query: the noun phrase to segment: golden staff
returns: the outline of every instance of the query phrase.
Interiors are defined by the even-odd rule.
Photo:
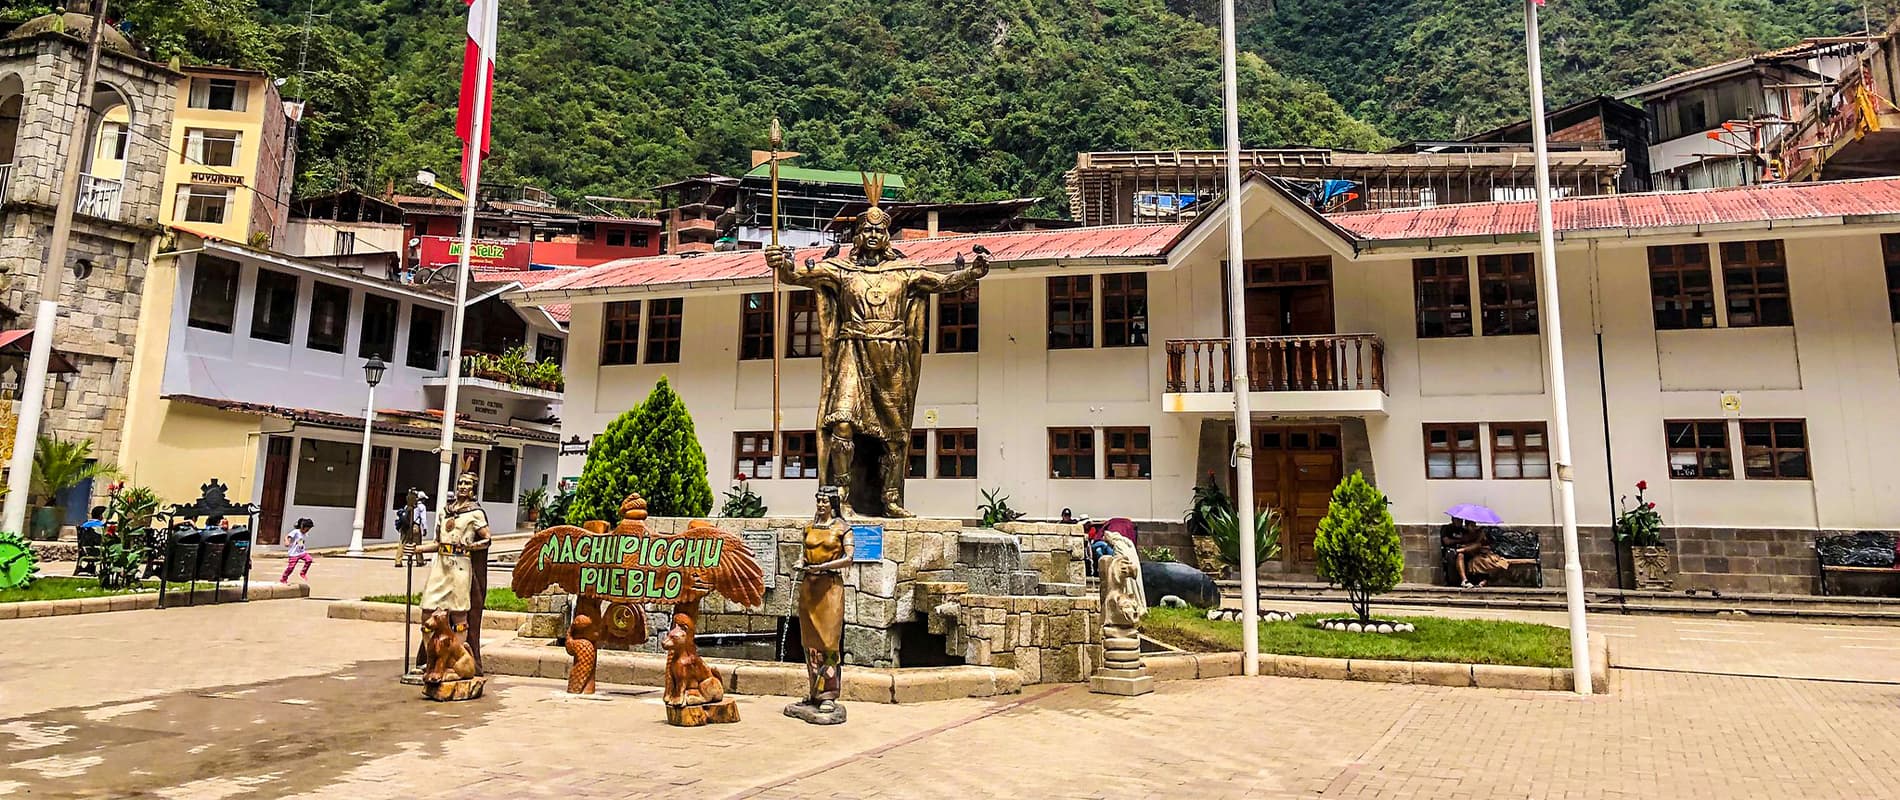
[[[770,319],[775,333],[770,339],[772,346],[772,406],[773,416],[771,445],[774,449],[773,469],[783,472],[780,466],[784,457],[781,439],[781,391],[780,376],[784,343],[778,342],[779,318],[779,275],[777,269],[773,269],[770,301],[772,310]],[[770,246],[776,249],[779,245],[779,148],[782,143],[780,120],[775,116],[771,122],[768,139],[771,202],[770,215]]]

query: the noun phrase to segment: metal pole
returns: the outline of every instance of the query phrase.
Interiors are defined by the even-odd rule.
[[[44,395],[67,256],[85,156],[93,145],[90,134],[91,97],[97,78],[102,33],[108,0],[96,0],[92,5],[93,24],[72,124],[67,139],[67,152],[48,253],[37,277],[37,310],[27,370],[23,380],[14,445],[0,530],[25,534],[26,506],[29,499],[31,472],[44,409]]]
[[[347,551],[349,555],[361,556],[364,552],[364,535],[372,446],[371,442],[375,409],[374,398],[377,384],[371,383],[369,387],[363,434],[363,441],[350,545]]]
[[[1545,345],[1551,376],[1553,477],[1559,488],[1564,556],[1565,595],[1568,612],[1574,688],[1579,695],[1593,693],[1583,591],[1583,577],[1579,559],[1573,467],[1571,456],[1566,377],[1554,238],[1554,232],[1537,7],[1538,0],[1525,0],[1527,50],[1535,160],[1542,293],[1544,298]]]
[[[1227,271],[1231,366],[1235,411],[1235,436],[1232,461],[1235,470],[1234,491],[1240,530],[1243,657],[1243,675],[1258,676],[1258,582],[1252,460],[1251,417],[1246,352],[1245,299],[1241,197],[1240,142],[1237,81],[1235,0],[1222,0],[1222,45],[1223,91],[1226,145]]]
[[[461,374],[461,349],[464,333],[471,256],[479,194],[479,182],[483,157],[482,147],[488,98],[487,82],[477,75],[478,84],[470,127],[468,166],[461,236],[462,251],[459,256],[452,327],[451,346],[439,447],[439,472],[437,486],[437,519],[445,519],[454,478],[455,454],[453,440]]]
[[[781,369],[784,343],[778,342],[779,319],[778,304],[780,287],[778,269],[771,271],[772,287],[769,299],[771,311],[769,321],[773,328],[772,335],[768,337],[772,350],[772,427],[773,469],[782,473],[780,466],[783,460],[781,438],[782,413],[781,408]],[[779,176],[780,172],[778,150],[782,142],[780,121],[774,116],[769,130],[770,212],[770,247],[779,247]]]

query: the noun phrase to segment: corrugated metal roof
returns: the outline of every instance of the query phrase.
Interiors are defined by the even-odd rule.
[[[1561,199],[1553,202],[1553,221],[1558,232],[1600,229],[1685,227],[1900,213],[1900,178],[1880,178],[1854,181],[1824,182]],[[1536,232],[1536,204],[1530,201],[1439,206],[1432,208],[1330,215],[1330,220],[1359,239],[1371,241],[1405,239],[1528,235]]]
[[[907,256],[930,267],[951,266],[958,254],[969,254],[976,245],[990,249],[995,267],[1016,263],[1097,258],[1162,259],[1187,226],[1177,225],[1115,226],[967,235],[897,241],[896,247]],[[612,261],[590,268],[565,272],[533,287],[533,291],[578,291],[726,280],[764,279],[770,275],[761,250],[744,250],[698,254],[677,254]],[[815,247],[799,249],[794,258],[801,263],[807,258],[821,258],[826,248]]]

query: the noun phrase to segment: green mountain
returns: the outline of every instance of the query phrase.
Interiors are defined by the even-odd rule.
[[[1454,138],[1527,117],[1523,0],[1241,0],[1243,46],[1264,54],[1268,63],[1284,72],[1317,82],[1357,116],[1399,139]],[[1680,71],[1791,44],[1806,36],[1843,34],[1862,31],[1862,3],[1833,0],[1550,0],[1541,14],[1547,97],[1553,107],[1565,102],[1637,86]],[[1199,19],[1217,19],[1218,5],[1206,0],[1176,0],[1176,8]],[[1872,0],[1865,5],[1876,30],[1900,8],[1897,0]]]
[[[636,197],[653,185],[702,171],[743,172],[774,114],[785,119],[788,149],[803,151],[805,166],[900,171],[915,199],[965,200],[1042,194],[1060,209],[1061,177],[1079,150],[1219,147],[1221,129],[1216,0],[778,0],[503,0],[491,182],[535,184],[571,198],[585,193]],[[402,185],[422,166],[453,175],[460,152],[452,133],[465,22],[463,0],[123,0],[112,5],[127,30],[160,57],[259,68],[288,78],[284,95],[308,100],[298,192]],[[1370,149],[1408,138],[1446,138],[1521,117],[1525,112],[1521,3],[1508,0],[1241,0],[1243,130],[1248,146],[1303,144]],[[1858,30],[1860,4],[1825,0],[1550,0],[1545,24],[1547,73],[1552,103],[1634,85],[1678,70],[1792,42],[1800,36]],[[0,0],[0,19],[50,11],[51,4]],[[1900,0],[1875,0],[1874,19],[1887,19]]]

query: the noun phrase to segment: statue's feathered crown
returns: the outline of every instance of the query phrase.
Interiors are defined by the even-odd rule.
[[[890,221],[889,215],[879,207],[885,180],[885,176],[881,173],[868,173],[860,171],[861,179],[869,207],[860,218],[860,223],[868,221],[887,225]]]

